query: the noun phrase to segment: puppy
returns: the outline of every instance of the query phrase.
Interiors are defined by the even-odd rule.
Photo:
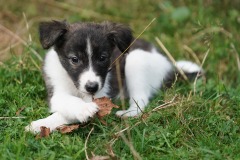
[[[117,98],[123,96],[129,99],[129,103],[130,107],[126,110],[117,111],[116,115],[120,117],[131,117],[138,116],[149,102],[150,98],[166,85],[171,84],[171,80],[175,79],[175,69],[172,63],[158,51],[156,47],[149,43],[143,40],[138,40],[128,49],[133,40],[131,29],[125,25],[108,22],[99,23],[76,23],[70,24],[65,21],[53,21],[40,23],[39,32],[40,30],[40,41],[44,49],[49,49],[45,57],[43,69],[44,77],[48,93],[49,106],[52,113],[49,117],[35,121],[26,127],[26,130],[34,133],[39,132],[41,126],[49,127],[51,131],[55,130],[59,125],[68,124],[79,122],[86,122],[89,118],[94,116],[98,110],[98,106],[91,99],[98,98],[105,96],[111,98]],[[191,62],[185,61],[180,61],[175,64],[187,74],[194,74],[201,72],[201,68],[197,65]],[[118,75],[115,64],[111,65],[123,51],[129,52],[119,58],[120,70]],[[118,80],[120,76],[122,86],[120,89]]]

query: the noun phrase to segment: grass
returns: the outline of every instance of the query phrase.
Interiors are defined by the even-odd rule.
[[[116,159],[133,159],[138,157],[132,152],[136,151],[142,159],[240,159],[240,84],[240,70],[238,66],[240,48],[239,44],[240,38],[239,30],[240,26],[240,5],[237,0],[227,1],[202,0],[194,1],[149,1],[145,0],[135,1],[91,1],[83,2],[45,1],[38,2],[20,1],[16,2],[8,1],[0,5],[1,24],[14,34],[10,35],[7,30],[0,27],[1,36],[0,53],[0,130],[0,159],[86,159],[85,150],[90,158],[91,152],[97,155],[110,155],[114,154]],[[145,116],[133,119],[121,120],[114,116],[114,112],[104,120],[109,124],[106,126],[95,120],[86,126],[70,134],[65,135],[55,132],[49,137],[36,140],[33,134],[23,132],[24,128],[30,121],[49,116],[46,98],[46,91],[41,74],[41,62],[33,53],[32,49],[44,57],[44,52],[38,41],[37,27],[38,21],[54,19],[67,19],[71,22],[76,21],[97,21],[110,20],[129,24],[133,29],[136,37],[155,16],[156,20],[141,37],[157,44],[155,37],[159,38],[175,59],[189,59],[193,61],[202,61],[208,49],[210,50],[203,67],[206,72],[206,81],[199,80],[196,84],[196,93],[193,85],[180,80],[171,88],[155,96],[147,108]],[[175,104],[164,107],[154,112],[151,111],[158,106],[173,99]],[[22,110],[19,115],[15,114],[23,106]],[[88,135],[93,126],[93,132]],[[191,49],[195,58],[190,54]],[[17,116],[22,118],[8,118]],[[87,148],[84,147],[87,139]],[[27,22],[29,29],[25,27]],[[22,15],[24,11],[26,18]],[[20,37],[22,41],[15,37]]]

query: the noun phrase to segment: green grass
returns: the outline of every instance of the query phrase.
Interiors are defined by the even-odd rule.
[[[92,1],[73,3],[62,1],[46,1],[29,3],[29,1],[8,2],[0,2],[1,17],[5,17],[1,22],[4,26],[23,39],[28,42],[29,46],[25,46],[20,43],[10,49],[0,53],[0,118],[0,159],[85,159],[85,142],[92,127],[95,127],[87,142],[87,151],[90,158],[92,152],[96,155],[109,155],[111,149],[118,159],[134,159],[134,155],[127,144],[118,132],[130,126],[129,131],[122,131],[123,135],[129,139],[137,153],[144,159],[240,159],[240,71],[237,65],[237,56],[240,52],[240,36],[239,32],[240,24],[240,4],[237,0],[227,1],[202,0],[192,1],[158,1],[136,0],[130,1],[122,0],[121,2],[113,1]],[[47,96],[40,70],[42,62],[31,52],[29,45],[44,58],[44,52],[39,43],[37,31],[38,22],[45,19],[49,20],[53,18],[66,19],[70,21],[97,21],[110,20],[129,24],[134,31],[136,37],[155,16],[156,20],[141,37],[156,44],[155,37],[159,37],[164,44],[176,59],[185,59],[196,60],[184,49],[184,45],[192,49],[201,62],[207,50],[211,49],[203,67],[206,72],[206,81],[199,80],[196,85],[196,94],[193,93],[194,85],[178,80],[174,86],[166,91],[160,93],[153,98],[146,111],[147,116],[134,119],[130,118],[125,121],[115,117],[114,112],[105,119],[109,125],[104,125],[96,119],[85,127],[66,135],[55,132],[46,138],[36,140],[34,135],[24,132],[24,127],[34,120],[48,116]],[[159,110],[155,112],[150,112],[156,107],[171,100],[174,96],[176,104]],[[8,33],[0,37],[1,43],[0,48],[3,49],[11,44]],[[24,118],[11,119],[2,117],[15,117],[17,112],[21,107],[25,107],[19,116]],[[26,15],[30,30],[27,31],[22,12]],[[32,42],[28,41],[29,33],[32,37]],[[7,31],[2,29],[2,33]]]

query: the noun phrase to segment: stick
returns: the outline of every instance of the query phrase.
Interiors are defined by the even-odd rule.
[[[178,103],[178,102],[173,103],[175,99],[177,96],[175,96],[171,99],[173,100],[170,100],[170,101],[163,104],[155,108],[150,112],[152,112],[156,111],[160,109],[167,108],[169,106],[171,106]]]
[[[239,55],[233,43],[230,44],[233,50],[236,57],[237,65],[239,72],[240,70],[240,60]]]
[[[0,117],[0,119],[25,119],[27,117]]]
[[[110,66],[110,69],[114,63],[129,49],[135,42],[138,38],[139,40],[139,38],[147,29],[156,19],[157,18],[153,18],[152,20],[143,30],[134,40],[127,48],[128,49],[123,50],[125,51],[123,52],[114,60]]]
[[[94,128],[93,126],[89,133],[85,142],[85,146],[84,144],[85,148],[85,155],[87,160],[90,160],[87,153],[87,143],[90,136],[90,135],[94,129]]]
[[[195,76],[194,85],[194,94],[195,96],[196,89],[196,85],[197,79],[199,75],[199,74],[201,71],[202,70],[198,71],[196,78]],[[200,68],[202,68],[205,61],[209,53],[210,49],[211,48],[209,48],[206,53],[202,62]]]
[[[179,68],[176,64],[176,62],[170,53],[163,44],[158,37],[155,37],[155,39],[159,45],[167,55],[168,57],[172,62],[175,66],[176,68],[184,79],[184,80],[188,82],[188,78],[187,77],[181,68]]]
[[[184,45],[183,48],[194,58],[195,62],[199,65],[201,65],[201,63],[195,52],[189,47],[186,45]]]
[[[29,42],[32,43],[32,37],[29,31],[29,24],[27,20],[27,18],[24,12],[23,11],[24,22],[25,20],[27,30],[29,33]]]
[[[130,150],[132,153],[134,157],[134,159],[141,160],[142,160],[142,159],[139,154],[135,149],[132,144],[132,143],[129,142],[124,134],[120,133],[120,135],[123,140],[130,149]]]

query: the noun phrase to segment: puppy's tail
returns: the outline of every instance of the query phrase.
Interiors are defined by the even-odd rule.
[[[177,67],[183,71],[188,78],[189,80],[193,80],[197,77],[195,76],[201,77],[204,73],[203,69],[198,65],[195,63],[189,61],[181,60],[182,61],[177,61],[176,64]]]

